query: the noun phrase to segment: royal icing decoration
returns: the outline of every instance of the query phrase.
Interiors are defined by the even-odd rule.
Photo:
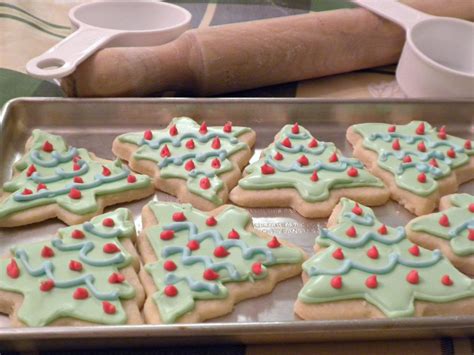
[[[135,290],[120,273],[121,269],[131,264],[132,257],[121,244],[122,239],[131,238],[136,234],[131,214],[127,209],[120,208],[113,212],[98,216],[83,224],[60,229],[58,238],[48,241],[19,245],[11,249],[11,257],[0,260],[0,290],[23,294],[23,301],[16,314],[20,320],[28,326],[45,326],[59,318],[70,317],[90,322],[104,324],[126,324],[127,316],[121,304],[121,300],[134,298]],[[104,251],[104,246],[112,242],[116,249],[113,255]],[[114,227],[103,226],[103,220],[107,218],[114,220]],[[79,231],[81,236],[78,240]]]
[[[190,118],[180,117],[172,120],[167,129],[125,134],[118,137],[119,142],[132,144],[139,147],[132,155],[133,160],[150,160],[157,163],[160,173],[160,178],[167,179],[176,178],[186,180],[186,184],[189,191],[217,205],[225,203],[218,194],[223,188],[223,182],[219,176],[236,168],[229,158],[236,153],[242,150],[251,150],[246,143],[239,141],[238,137],[247,132],[251,132],[250,128],[232,126],[230,122],[223,127],[207,127],[205,123],[200,125]]]
[[[275,141],[263,151],[260,159],[245,169],[246,176],[239,181],[239,187],[245,190],[262,190],[286,188],[294,188],[305,201],[310,202],[322,201],[329,198],[330,190],[340,188],[363,187],[384,187],[381,181],[364,169],[360,161],[342,156],[333,143],[316,140],[304,127],[298,125],[298,131],[293,129],[294,125],[285,125],[277,135]]]
[[[329,229],[322,229],[315,242],[323,249],[303,264],[303,268],[309,277],[308,281],[300,292],[298,298],[303,303],[322,303],[354,299],[364,299],[379,309],[388,317],[402,317],[414,315],[414,304],[415,300],[442,303],[474,296],[474,282],[451,265],[448,260],[444,259],[439,250],[432,251],[417,247],[417,252],[413,254],[413,245],[405,236],[404,227],[393,228],[384,226],[385,234],[378,233],[382,224],[378,221],[370,208],[361,205],[362,213],[358,214],[354,213],[355,202],[344,198],[341,201],[342,207],[336,225]],[[353,226],[357,231],[357,237],[346,236],[346,231]]]
[[[449,245],[454,253],[459,256],[467,256],[474,255],[474,196],[467,194],[456,194],[450,196],[451,207],[440,212],[418,217],[409,224],[410,229],[417,232],[423,232],[435,237],[449,241]]]
[[[18,173],[12,180],[4,184],[3,190],[11,195],[0,202],[0,219],[7,217],[12,214],[43,205],[58,204],[61,208],[78,215],[83,215],[99,211],[96,197],[145,188],[151,184],[148,176],[134,175],[118,160],[105,163],[93,160],[87,149],[68,147],[62,137],[39,130],[34,130],[32,134],[32,142],[31,147],[21,159],[15,165],[15,169]]]
[[[466,164],[474,154],[474,150],[471,141],[448,135],[444,127],[437,130],[428,123],[420,121],[414,121],[406,125],[391,125],[380,123],[372,123],[360,124],[352,126],[353,131],[364,137],[363,147],[378,153],[377,164],[383,169],[388,171],[394,175],[395,183],[401,188],[420,196],[428,196],[438,189],[438,180],[449,176],[453,170]]]
[[[246,229],[251,221],[251,216],[244,210],[230,205],[217,215],[213,216],[213,223],[209,224],[209,215],[187,205],[159,202],[152,202],[148,206],[161,224],[146,228],[145,233],[158,259],[157,262],[145,265],[145,269],[152,277],[159,291],[152,296],[159,310],[162,323],[174,323],[183,315],[194,309],[195,301],[200,300],[223,299],[229,295],[225,283],[258,280],[266,277],[267,269],[274,265],[300,263],[304,258],[300,250],[282,245],[276,237],[269,241]],[[182,213],[186,217],[181,221],[175,221],[172,217],[177,213]],[[173,238],[169,239],[160,238],[164,232],[173,232]]]

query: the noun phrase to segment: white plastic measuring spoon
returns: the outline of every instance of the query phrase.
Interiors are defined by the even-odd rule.
[[[406,41],[398,65],[396,73],[397,82],[408,97],[433,97],[474,98],[474,24],[468,21],[452,18],[431,16],[393,0],[352,0],[357,4],[404,27],[406,31]]]
[[[191,14],[183,8],[172,4],[149,0],[142,1],[105,1],[82,4],[71,9],[69,13],[69,17],[75,32],[39,56],[30,60],[25,67],[30,75],[45,79],[61,78],[70,74],[76,69],[77,65],[83,61],[98,49],[106,46],[147,46],[164,44],[175,39],[183,32],[191,27]]]

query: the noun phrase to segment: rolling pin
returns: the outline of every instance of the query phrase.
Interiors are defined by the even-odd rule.
[[[72,75],[62,80],[62,87],[68,96],[88,97],[141,96],[169,91],[175,91],[188,95],[206,96],[313,78],[394,63],[398,60],[404,41],[404,31],[398,26],[379,17],[364,9],[356,8],[313,13],[211,27],[187,31],[176,40],[165,45],[154,47],[110,48],[102,49],[80,65]],[[434,15],[450,16],[470,20],[474,20],[474,7],[470,0],[404,0],[408,5]]]

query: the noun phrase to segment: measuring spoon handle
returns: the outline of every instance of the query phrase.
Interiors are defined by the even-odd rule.
[[[65,77],[73,72],[77,66],[95,51],[113,38],[117,33],[112,30],[107,30],[88,27],[80,27],[79,29],[42,54],[32,59],[27,63],[26,68],[27,72],[31,75],[43,79],[49,79]]]
[[[394,0],[352,0],[352,2],[369,10],[381,16],[398,24],[408,30],[421,21],[432,17],[434,17]]]

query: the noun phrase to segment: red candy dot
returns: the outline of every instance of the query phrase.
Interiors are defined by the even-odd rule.
[[[81,177],[77,176],[76,175],[73,179],[73,182],[76,183],[84,183],[83,179]]]
[[[6,270],[7,274],[10,278],[15,279],[19,277],[20,275],[20,270],[17,263],[16,264],[16,260],[12,258],[9,264],[7,265]]]
[[[206,219],[206,225],[209,226],[215,226],[217,223],[217,221],[214,216],[211,216]]]
[[[387,131],[391,133],[395,132],[396,130],[396,126],[394,125],[392,125],[388,127]]]
[[[202,134],[206,134],[208,131],[207,126],[205,120],[201,125],[199,131]]]
[[[273,174],[275,173],[275,169],[271,166],[265,163],[261,166],[261,170],[262,174],[266,175]]]
[[[446,274],[442,276],[441,279],[442,284],[446,286],[450,286],[453,285],[453,282],[449,275]]]
[[[26,176],[29,177],[35,172],[37,171],[35,166],[33,164],[29,166],[27,170]]]
[[[164,288],[164,292],[166,296],[171,297],[175,297],[178,293],[178,289],[173,285],[168,285]]]
[[[50,258],[54,256],[55,254],[52,248],[48,247],[49,246],[44,246],[41,251],[41,256],[44,258]]]
[[[217,169],[221,167],[221,163],[219,159],[217,158],[213,159],[211,162],[211,166],[215,169]]]
[[[309,162],[308,158],[304,155],[303,155],[297,160],[300,165],[302,166],[306,166],[310,163]]]
[[[112,243],[105,243],[103,247],[103,252],[109,254],[113,254],[119,252],[120,252],[120,248],[118,248],[116,244]]]
[[[267,243],[267,246],[270,248],[277,248],[281,246],[281,244],[277,238],[275,237],[277,236],[273,236],[271,240]]]
[[[48,141],[45,141],[42,147],[43,151],[48,152],[48,153],[53,151],[54,149],[53,145]]]
[[[422,172],[423,173],[418,174],[417,178],[418,182],[422,183],[426,183],[427,180],[426,175],[426,174]]]
[[[73,298],[77,300],[83,300],[88,298],[89,297],[89,293],[88,293],[87,289],[80,287],[76,289],[73,294]]]
[[[293,134],[299,134],[300,132],[298,123],[294,123],[294,125],[293,125],[291,130]]]
[[[46,184],[42,183],[41,183],[37,185],[37,189],[35,190],[39,191],[44,189],[48,189],[47,188]]]
[[[111,173],[110,169],[105,166],[103,166],[102,169],[102,175],[105,176],[110,176],[111,174]]]
[[[337,162],[338,160],[338,158],[336,152],[334,152],[329,158],[329,162]]]
[[[313,182],[315,182],[319,180],[319,177],[317,171],[315,170],[312,174],[310,178]]]
[[[81,157],[78,155],[73,157],[73,162],[76,163],[80,160],[81,160]]]
[[[103,301],[102,303],[103,311],[107,314],[115,314],[116,312],[116,307],[111,303],[107,301]]]
[[[219,278],[219,274],[213,270],[211,269],[206,269],[203,273],[203,278],[207,280],[215,280]]]
[[[82,196],[81,191],[77,189],[73,188],[72,188],[69,193],[68,196],[72,199],[80,199]]]
[[[171,126],[169,130],[169,134],[172,136],[176,136],[178,133],[178,131],[176,125],[172,125],[174,126]]]
[[[448,216],[445,214],[443,214],[439,219],[439,221],[438,221],[441,226],[445,227],[449,227],[450,223]]]
[[[27,188],[25,188],[22,192],[23,195],[30,195],[34,192],[33,191]]]
[[[365,284],[367,287],[372,289],[377,288],[378,284],[377,278],[376,275],[372,275],[366,278]]]
[[[347,171],[347,175],[351,177],[357,177],[358,175],[358,170],[356,168],[352,167],[350,167]]]
[[[211,184],[209,178],[205,177],[201,179],[199,183],[200,187],[205,190],[209,189],[211,186]]]
[[[292,146],[291,140],[287,137],[280,143],[284,146],[288,148],[291,148]]]
[[[342,250],[341,248],[337,248],[332,254],[333,258],[337,259],[338,260],[342,260],[344,259],[344,255]]]
[[[115,272],[111,274],[108,279],[109,283],[113,284],[117,284],[122,283],[125,279],[125,278],[122,274]]]
[[[160,156],[164,158],[167,157],[169,157],[171,154],[169,149],[167,145],[165,144],[162,149],[160,153]]]
[[[392,144],[392,149],[396,150],[400,150],[401,148],[400,144],[399,139],[395,139]]]
[[[223,131],[227,133],[233,132],[232,131],[232,123],[233,122],[229,121],[225,123],[223,127]]]
[[[69,269],[73,271],[78,271],[76,272],[82,271],[83,267],[82,263],[79,263],[81,262],[75,260],[71,260],[69,263]]]
[[[183,212],[176,212],[174,213],[173,213],[172,217],[173,221],[178,222],[185,221],[186,219],[186,217]]]
[[[177,266],[172,260],[168,260],[164,262],[163,266],[165,270],[169,271],[173,271],[177,269]]]
[[[385,224],[384,224],[378,228],[378,233],[382,234],[383,235],[387,234],[388,232],[387,228]]]
[[[278,161],[279,161],[283,160],[283,156],[280,152],[276,152],[273,158]]]
[[[240,236],[238,232],[234,229],[232,229],[228,234],[228,238],[231,239],[240,239]]]
[[[200,243],[196,240],[191,240],[187,243],[187,247],[192,251],[196,250],[200,248]]]
[[[77,163],[74,163],[73,166],[73,170],[76,171],[80,170],[81,166]]]
[[[225,257],[229,255],[229,252],[223,246],[219,246],[215,248],[213,253],[214,255],[215,256],[221,258]]]
[[[464,144],[464,148],[466,149],[470,149],[468,150],[472,149],[472,144],[470,140],[466,140]]]
[[[342,277],[340,276],[335,276],[331,279],[330,283],[332,287],[336,289],[340,289],[342,286]]]
[[[147,130],[143,133],[145,134],[143,135],[145,140],[152,140],[153,138],[153,134],[151,130]]]
[[[186,148],[191,149],[191,150],[195,148],[195,144],[193,140],[194,139],[189,139],[185,144]]]
[[[76,229],[72,231],[71,236],[74,239],[82,239],[86,236],[85,235],[81,230]]]
[[[416,270],[412,270],[407,274],[406,279],[409,283],[414,284],[418,284],[419,282],[419,275],[417,271]]]
[[[474,229],[469,229],[468,239],[471,241],[474,241]]]
[[[258,275],[259,275],[263,272],[262,263],[260,262],[254,262],[251,267],[253,274]]]
[[[175,232],[172,230],[165,230],[160,233],[160,239],[163,240],[170,240],[174,238]]]
[[[49,279],[45,280],[40,282],[40,290],[43,292],[47,292],[54,288],[55,284],[53,280]]]
[[[420,250],[418,245],[415,244],[408,249],[409,253],[413,255],[414,256],[419,256],[420,254]]]
[[[352,238],[356,237],[357,233],[356,228],[353,226],[349,227],[346,231],[346,234],[347,236]]]
[[[456,153],[453,148],[450,148],[447,152],[448,157],[452,158],[452,159],[456,158]]]
[[[308,147],[313,148],[314,148],[318,147],[318,143],[319,144],[317,140],[314,138],[312,138],[308,145]]]
[[[111,218],[106,218],[102,221],[102,225],[108,227],[113,227],[115,224],[114,220]]]
[[[359,205],[360,204],[356,203],[352,210],[353,213],[360,216],[361,215],[363,214],[363,210],[362,209]]]
[[[372,247],[368,249],[367,254],[368,257],[372,259],[378,259],[379,255],[378,248],[377,250],[376,246],[372,246]]]
[[[408,155],[406,155],[405,157],[404,155],[403,162],[406,163],[410,163],[412,162],[412,158]]]
[[[135,183],[137,180],[136,176],[134,175],[128,175],[127,180],[128,183]]]
[[[422,142],[418,143],[417,148],[420,152],[426,152],[426,146],[424,142],[425,141],[420,141]]]
[[[474,213],[474,203],[471,203],[468,208],[471,213]]]
[[[211,147],[214,149],[220,149],[221,145],[221,141],[220,141],[219,137],[216,136],[213,140],[211,144]]]
[[[185,170],[190,171],[194,169],[195,169],[195,165],[193,161],[191,160],[190,160],[185,163]]]
[[[437,160],[433,158],[433,159],[430,160],[429,164],[434,167],[438,168],[439,166]]]
[[[425,134],[425,127],[424,123],[420,123],[416,129],[416,134],[421,135]]]
[[[447,138],[446,129],[445,125],[444,127],[443,125],[439,130],[438,134],[438,138],[444,140]]]

